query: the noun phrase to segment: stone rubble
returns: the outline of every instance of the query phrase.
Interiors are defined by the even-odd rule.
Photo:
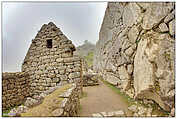
[[[8,116],[13,117],[21,116],[20,115],[20,113],[23,113],[27,111],[28,109],[28,107],[21,105],[16,108],[11,109],[9,113],[8,112]]]
[[[150,107],[146,107],[139,105],[134,104],[130,106],[129,105],[128,110],[132,112],[134,117],[152,117],[153,116],[152,113],[153,109]]]
[[[98,78],[99,80],[99,76],[94,74],[91,74],[87,73],[89,74],[84,74],[83,77],[83,85],[84,87],[91,86],[99,85]]]

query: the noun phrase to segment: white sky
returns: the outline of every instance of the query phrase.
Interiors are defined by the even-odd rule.
[[[43,24],[46,24],[51,21],[55,23],[62,31],[73,43],[75,46],[82,45],[85,40],[87,40],[95,44],[99,38],[99,33],[107,4],[107,2],[82,2],[63,3],[59,2],[55,3],[33,2],[3,2],[2,11],[2,48],[3,57],[2,62],[3,67],[2,72],[12,72],[21,71],[21,66],[32,40],[40,29]]]

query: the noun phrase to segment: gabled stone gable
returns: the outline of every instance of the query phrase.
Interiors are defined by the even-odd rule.
[[[22,66],[22,70],[23,72],[27,72],[30,76],[31,91],[31,95],[36,95],[57,85],[63,85],[68,83],[72,83],[76,81],[80,81],[81,75],[81,59],[77,57],[73,57],[73,51],[75,51],[75,47],[72,43],[62,32],[54,23],[50,22],[51,23],[45,24],[43,25],[40,30],[32,41],[31,45],[25,58]],[[48,43],[48,39],[49,41],[50,39],[49,44]],[[47,46],[50,45],[49,47]]]

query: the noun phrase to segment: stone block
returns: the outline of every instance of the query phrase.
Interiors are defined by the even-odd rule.
[[[59,108],[57,109],[52,112],[52,116],[59,117],[63,115],[64,111],[62,108]]]

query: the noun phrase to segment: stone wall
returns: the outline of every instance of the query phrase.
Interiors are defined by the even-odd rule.
[[[107,7],[102,25],[99,36],[99,40],[96,45],[96,49],[94,57],[94,70],[101,73],[104,79],[115,85],[131,97],[137,99],[143,99],[145,98],[153,100],[161,106],[164,110],[169,111],[174,107],[175,87],[174,66],[175,54],[174,50],[175,46],[175,3],[171,2],[156,2],[148,3],[140,2],[142,3],[128,2],[130,3],[123,2],[119,3],[113,2],[109,2]]]
[[[75,47],[69,39],[61,32],[59,28],[55,27],[57,26],[51,22],[48,24],[44,24],[36,36],[35,39],[33,39],[29,49],[22,65],[22,72],[24,73],[5,73],[3,76],[3,108],[7,108],[12,107],[17,104],[21,104],[24,100],[26,96],[32,97],[32,99],[37,97],[43,92],[52,89],[53,87],[67,85],[65,84],[72,83],[77,83],[75,84],[79,87],[79,91],[81,95],[82,89],[82,69],[83,65],[82,63],[82,59],[76,56],[73,56],[73,51],[75,51]],[[17,95],[15,94],[17,91]]]
[[[54,88],[51,90],[46,91],[40,94],[40,95],[42,98],[42,100],[34,101],[30,103],[32,105],[24,105],[28,107],[26,107],[21,110],[19,109],[22,107],[20,107],[11,111],[9,114],[11,114],[15,112],[17,114],[12,114],[15,116],[30,117],[57,117],[78,116],[79,107],[80,103],[79,99],[80,95],[80,87],[74,83],[73,84],[69,84],[62,86],[58,86]],[[36,105],[35,102],[37,102],[39,101],[41,102]],[[14,110],[16,110],[18,111],[14,111]],[[27,104],[26,102],[25,104]],[[26,110],[23,110],[24,109]]]
[[[22,104],[25,100],[27,96],[28,97],[30,92],[29,87],[29,75],[26,73],[18,72],[14,72],[16,73],[3,73],[2,76],[2,109],[5,110],[11,107]]]
[[[55,27],[57,26],[51,22],[48,24],[44,24],[36,36],[32,41],[32,43],[24,60],[22,67],[22,71],[28,72],[30,76],[31,92],[31,96],[36,95],[38,95],[44,91],[50,89],[50,87],[54,87],[58,85],[64,85],[68,83],[72,83],[74,82],[81,81],[82,74],[80,73],[82,72],[81,59],[78,57],[73,57],[73,51],[75,51],[75,47],[69,39],[61,32],[59,28]]]
[[[71,88],[70,88],[65,92],[58,97],[63,98],[64,98],[59,108],[58,108],[52,112],[53,114],[53,116],[63,116],[67,117],[66,116],[68,117],[79,116],[78,113],[80,105],[80,99],[79,101],[80,93],[80,87],[75,84],[73,84]],[[60,113],[57,112],[60,110]]]

